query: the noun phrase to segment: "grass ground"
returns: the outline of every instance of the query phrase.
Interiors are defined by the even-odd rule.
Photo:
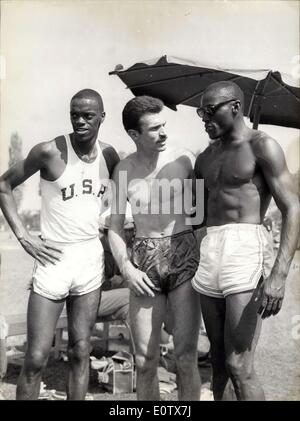
[[[300,267],[300,254],[299,249],[292,264],[287,283],[285,300],[281,312],[276,316],[264,321],[260,341],[257,348],[256,357],[256,369],[265,391],[267,400],[274,401],[300,400],[300,285],[299,281]],[[30,281],[32,268],[32,259],[23,250],[9,233],[0,233],[0,249],[2,261],[1,268],[0,291],[0,311],[3,315],[26,311],[28,292],[27,288]],[[50,359],[43,378],[48,388],[63,391],[66,377],[66,363],[61,361],[55,362]],[[2,393],[6,399],[15,399],[16,382],[21,366],[10,364],[2,386]],[[102,391],[92,375],[89,390],[95,400],[136,400],[136,393],[128,394],[113,395]],[[206,384],[210,377],[210,369],[206,367],[200,367],[200,372],[203,380]],[[176,391],[162,397],[168,400],[174,400],[178,397]],[[15,340],[19,342],[25,339],[20,337]]]

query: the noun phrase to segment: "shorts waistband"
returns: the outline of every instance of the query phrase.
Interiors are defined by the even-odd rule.
[[[231,223],[229,224],[223,224],[225,225],[207,227],[207,233],[215,233],[224,231],[228,230],[233,231],[248,231],[246,232],[252,231],[256,231],[256,230],[261,228],[262,224],[239,223]]]
[[[162,240],[170,238],[175,238],[189,233],[193,233],[193,230],[191,229],[187,229],[189,230],[182,231],[178,233],[167,236],[161,237],[135,237],[135,240],[145,240],[149,239],[154,240]]]
[[[47,242],[48,244],[55,245],[63,247],[73,246],[78,245],[88,244],[90,242],[97,240],[101,241],[100,240],[98,236],[94,236],[96,237],[89,238],[87,239],[74,242],[60,242],[56,241],[46,238],[41,237],[42,240]]]

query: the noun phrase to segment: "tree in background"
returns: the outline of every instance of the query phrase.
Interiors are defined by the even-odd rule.
[[[23,159],[22,146],[22,140],[18,133],[14,132],[11,136],[10,140],[9,153],[9,164],[8,162],[9,167],[11,167],[21,160]],[[24,183],[23,185],[20,185],[14,189],[13,193],[18,211],[19,211],[23,196]]]

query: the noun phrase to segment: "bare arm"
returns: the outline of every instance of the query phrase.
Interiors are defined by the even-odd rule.
[[[57,253],[52,251],[60,251],[44,245],[44,244],[41,240],[30,235],[27,231],[22,222],[20,217],[17,212],[16,204],[12,193],[13,189],[22,183],[35,173],[43,168],[43,166],[46,156],[41,143],[32,149],[25,160],[20,161],[3,174],[0,178],[0,206],[7,221],[15,235],[25,250],[44,265],[47,261],[53,263],[58,259]]]
[[[124,237],[124,223],[126,211],[127,197],[127,185],[123,181],[119,181],[123,178],[119,176],[122,171],[127,172],[127,167],[122,160],[117,166],[114,172],[113,179],[115,190],[113,197],[112,208],[112,212],[110,222],[110,228],[108,233],[108,237],[111,249],[121,273],[128,283],[130,288],[134,291],[136,295],[143,295],[154,296],[154,292],[150,288],[154,286],[146,274],[133,266],[129,258]]]
[[[15,202],[12,193],[14,188],[21,184],[40,169],[40,164],[36,158],[37,152],[35,148],[32,149],[26,159],[17,163],[7,171],[0,177],[0,205],[6,219],[12,230],[18,239],[22,238],[26,230],[18,214]]]
[[[297,245],[300,227],[300,212],[299,201],[289,172],[287,168],[283,151],[277,142],[270,138],[265,138],[260,141],[259,146],[255,149],[258,164],[263,173],[272,195],[282,215],[281,239],[277,256],[270,275],[264,285],[264,295],[262,305],[259,311],[263,318],[277,314],[281,307],[284,296],[285,283],[289,270]]]

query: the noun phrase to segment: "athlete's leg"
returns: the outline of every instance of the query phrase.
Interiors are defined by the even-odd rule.
[[[233,383],[238,400],[264,400],[264,393],[259,381],[254,370],[254,354],[259,337],[261,328],[261,319],[257,312],[260,305],[260,300],[258,296],[259,285],[255,291],[239,293],[230,295],[226,298],[225,344],[227,369]]]
[[[56,301],[43,297],[32,291],[29,298],[27,316],[27,346],[24,363],[17,385],[16,398],[19,400],[33,400],[38,398],[40,390],[40,385],[42,370],[46,365],[53,340],[56,324],[64,305],[64,300]]]
[[[100,288],[99,288],[85,295],[69,296],[67,300],[68,326],[69,342],[68,347],[69,365],[69,375],[67,389],[67,398],[70,400],[84,400],[88,389],[89,373],[90,338],[96,319],[99,305],[100,295]]]
[[[227,398],[224,394],[229,377],[225,363],[226,358],[225,351],[225,344],[224,340],[225,324],[226,306],[225,299],[221,298],[214,298],[201,294],[201,308],[204,321],[211,348],[210,349],[213,373],[212,374],[212,383],[214,398],[216,400],[227,400]]]
[[[131,291],[130,298],[130,322],[135,345],[136,353],[137,386],[136,390],[138,400],[159,400],[159,386],[157,374],[160,353],[159,344],[160,342],[161,328],[165,315],[166,309],[166,296],[163,294],[158,294],[154,297],[145,297],[137,296]]]
[[[170,311],[173,322],[173,331],[174,349],[178,371],[177,376],[178,380],[178,399],[182,401],[185,400],[199,400],[200,396],[200,379],[197,361],[197,350],[200,320],[200,301],[199,294],[193,288],[190,281],[186,281],[175,288],[168,294],[168,311]]]

